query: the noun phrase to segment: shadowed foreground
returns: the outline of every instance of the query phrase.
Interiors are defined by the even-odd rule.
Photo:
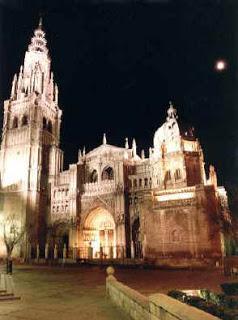
[[[21,296],[21,301],[4,302],[0,302],[0,320],[32,320],[45,319],[56,320],[66,319],[75,320],[94,319],[102,320],[111,319],[116,320],[128,318],[116,308],[112,304],[106,297],[105,286],[106,275],[105,268],[81,266],[77,268],[43,267],[20,266],[15,268],[13,274],[16,290],[16,294]],[[168,290],[176,288],[181,289],[189,289],[208,288],[215,291],[220,291],[219,283],[229,280],[218,271],[197,271],[153,270],[131,269],[116,269],[116,277],[122,282],[146,295],[157,292],[161,292],[166,293]]]
[[[111,319],[116,320],[128,318],[123,314],[106,298],[105,291],[105,270],[101,270],[97,268],[64,269],[60,268],[39,268],[21,267],[16,269],[13,274],[17,294],[21,296],[21,300],[17,301],[0,302],[0,320],[39,320],[43,319],[58,320],[76,320],[93,319],[104,320]]]

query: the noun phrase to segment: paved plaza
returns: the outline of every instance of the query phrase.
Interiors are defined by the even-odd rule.
[[[68,319],[73,320],[82,320],[87,319],[94,320],[101,320],[112,319],[129,319],[115,307],[111,303],[106,297],[105,290],[105,281],[106,275],[105,268],[101,268],[97,266],[90,267],[84,266],[63,268],[61,267],[43,267],[19,266],[14,268],[13,276],[17,294],[21,296],[21,300],[17,301],[0,302],[0,320],[39,320],[43,319],[54,320]],[[225,277],[218,271],[189,271],[157,270],[129,269],[122,268],[116,270],[115,275],[119,280],[145,294],[150,294],[156,292],[166,292],[172,288],[185,289],[209,288],[219,292],[219,283],[226,281],[233,281],[234,279]]]
[[[68,320],[106,320],[111,319],[115,320],[128,319],[106,299],[105,290],[105,270],[97,268],[81,268],[77,269],[67,268],[49,268],[41,267],[37,268],[25,267],[21,267],[14,270],[14,281],[16,289],[16,293],[21,296],[21,300],[17,301],[0,302],[0,320],[7,320]]]

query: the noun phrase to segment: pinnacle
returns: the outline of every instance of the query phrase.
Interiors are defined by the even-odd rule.
[[[40,16],[39,21],[38,28],[41,29],[42,29],[42,16]]]

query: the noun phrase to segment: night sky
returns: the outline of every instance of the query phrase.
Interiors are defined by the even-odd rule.
[[[191,1],[82,1],[7,1],[7,5],[2,2],[0,14],[0,68],[1,118],[3,107],[2,100],[9,98],[12,76],[18,71],[33,32],[38,23],[40,11],[43,15],[43,24],[48,42],[55,78],[59,86],[59,96],[60,106],[63,110],[63,123],[61,135],[61,146],[65,153],[65,165],[76,162],[78,150],[85,145],[87,151],[101,144],[103,132],[107,132],[108,143],[123,146],[125,137],[136,138],[139,153],[143,147],[148,155],[148,149],[153,143],[154,132],[165,120],[168,101],[172,100],[176,106],[182,128],[192,124],[204,150],[206,166],[210,163],[215,165],[220,183],[226,186],[234,185],[238,186],[238,80],[237,68],[238,56],[238,6],[237,1]],[[227,71],[219,73],[213,67],[218,58],[224,58],[228,64]]]

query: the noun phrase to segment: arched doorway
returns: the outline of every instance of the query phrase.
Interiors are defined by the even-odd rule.
[[[132,228],[132,239],[134,247],[134,254],[135,258],[142,258],[142,247],[140,231],[140,219],[138,218],[137,217],[133,223]]]
[[[83,238],[84,246],[86,249],[86,256],[89,258],[105,258],[103,259],[111,258],[115,258],[116,237],[115,230],[115,223],[113,217],[110,212],[103,208],[97,208],[90,212],[86,218],[83,229]]]

